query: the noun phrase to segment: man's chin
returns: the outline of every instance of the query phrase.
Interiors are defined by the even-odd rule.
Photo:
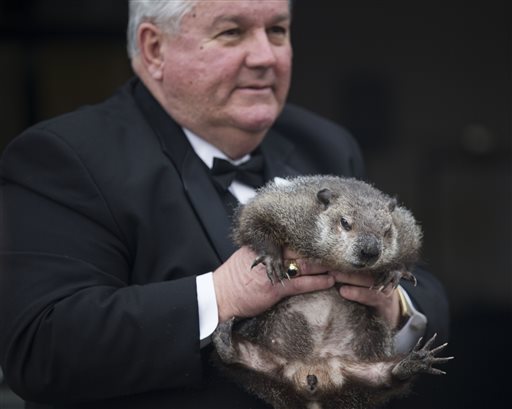
[[[273,124],[277,118],[281,110],[275,106],[253,106],[251,107],[247,107],[239,111],[235,119],[239,126],[249,132],[263,132],[269,129]]]

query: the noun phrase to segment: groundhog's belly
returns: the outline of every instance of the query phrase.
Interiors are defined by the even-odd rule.
[[[311,360],[327,358],[334,356],[348,356],[352,357],[361,356],[361,340],[365,338],[360,335],[366,333],[370,327],[382,327],[382,335],[385,336],[387,331],[372,315],[368,308],[356,303],[345,300],[339,294],[337,289],[333,288],[328,290],[291,297],[276,306],[271,314],[264,318],[270,321],[265,327],[270,331],[263,336],[271,340],[271,348],[277,353],[288,357],[304,360]],[[384,354],[391,351],[379,351]]]

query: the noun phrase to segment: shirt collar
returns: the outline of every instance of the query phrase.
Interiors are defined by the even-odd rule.
[[[195,152],[199,157],[206,165],[210,170],[213,166],[214,158],[218,158],[226,160],[230,162],[235,165],[238,165],[247,161],[251,156],[248,154],[241,158],[237,160],[233,160],[229,158],[220,150],[216,147],[186,128],[182,128],[185,134],[192,147]]]

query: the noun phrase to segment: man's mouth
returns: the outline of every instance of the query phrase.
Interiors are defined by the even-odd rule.
[[[245,84],[238,87],[239,89],[256,90],[254,91],[267,90],[272,90],[273,88],[273,84]]]

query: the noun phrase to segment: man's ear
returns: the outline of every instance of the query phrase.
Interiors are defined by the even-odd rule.
[[[148,22],[140,23],[138,30],[138,38],[140,54],[140,59],[142,64],[154,80],[161,80],[163,75],[164,57],[162,52],[164,37],[164,33],[158,27],[153,24]]]

